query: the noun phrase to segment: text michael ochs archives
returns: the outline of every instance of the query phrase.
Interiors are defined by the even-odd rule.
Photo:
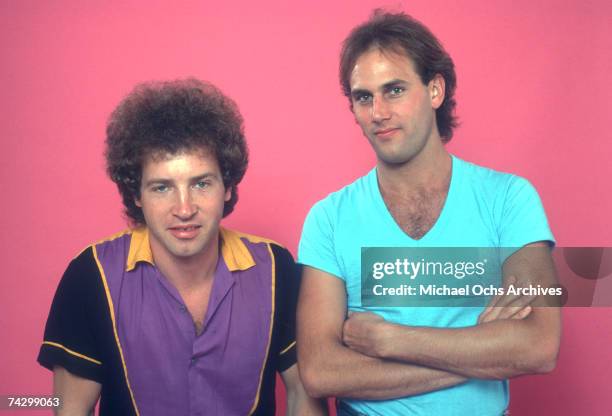
[[[370,247],[362,249],[362,306],[485,306],[492,296],[552,296],[561,297],[563,293],[562,287],[545,287],[541,285],[525,283],[510,284],[505,287],[502,283],[502,262],[516,249],[484,248],[390,248]]]

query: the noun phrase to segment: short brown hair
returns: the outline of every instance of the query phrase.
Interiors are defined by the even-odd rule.
[[[445,143],[452,138],[453,130],[458,124],[454,111],[456,104],[454,96],[456,87],[456,76],[453,62],[451,58],[431,31],[420,22],[405,13],[390,13],[376,8],[369,20],[353,29],[343,43],[340,58],[339,78],[343,93],[351,100],[350,77],[357,60],[362,54],[373,48],[401,53],[407,55],[411,59],[422,82],[426,85],[434,78],[436,74],[440,74],[445,80],[445,98],[443,103],[436,111],[436,119],[438,130]]]

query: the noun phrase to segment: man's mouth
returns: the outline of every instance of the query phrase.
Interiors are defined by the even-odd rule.
[[[375,136],[381,138],[386,138],[391,136],[398,130],[400,130],[397,128],[387,128],[383,129],[379,129],[374,131]]]
[[[176,237],[182,239],[187,239],[194,238],[198,233],[202,225],[195,225],[189,224],[187,225],[180,225],[169,227],[169,231]]]

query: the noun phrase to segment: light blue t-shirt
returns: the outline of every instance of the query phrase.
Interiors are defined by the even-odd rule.
[[[536,241],[554,241],[539,196],[531,184],[523,178],[481,167],[453,157],[451,182],[445,204],[436,223],[420,240],[414,240],[399,227],[385,205],[378,186],[376,169],[340,190],[331,194],[313,206],[305,221],[298,251],[298,262],[319,269],[344,280],[348,295],[348,308],[354,310],[368,310],[379,314],[389,321],[414,326],[449,327],[462,327],[475,325],[483,308],[440,307],[436,308],[400,307],[361,307],[361,247],[520,247]],[[508,406],[508,381],[482,380],[473,379],[457,386],[428,393],[392,400],[377,401],[345,400],[356,410],[371,415],[462,415],[501,415]]]

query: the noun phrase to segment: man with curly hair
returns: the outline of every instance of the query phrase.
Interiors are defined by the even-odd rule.
[[[287,389],[288,414],[323,414],[321,405],[306,395],[301,385],[296,364],[295,313],[300,272],[287,249],[269,240],[220,228],[221,219],[231,213],[238,199],[237,187],[246,172],[248,157],[242,118],[235,104],[213,85],[194,80],[139,84],[114,111],[107,125],[106,156],[108,174],[118,187],[132,228],[88,247],[71,262],[60,283],[51,308],[38,361],[54,372],[54,393],[62,398],[61,414],[89,414],[100,396],[100,415],[272,415],[275,411],[275,377],[279,371]]]
[[[366,175],[315,204],[306,218],[297,257],[304,267],[298,315],[299,366],[307,392],[316,397],[339,397],[339,415],[502,415],[508,407],[508,378],[526,374],[547,372],[554,368],[560,340],[560,314],[557,308],[543,307],[542,299],[526,296],[497,296],[487,308],[435,303],[422,307],[389,307],[393,303],[371,305],[362,303],[362,247],[507,247],[515,250],[503,263],[504,287],[555,284],[550,250],[554,240],[537,192],[525,179],[471,164],[451,155],[443,145],[451,139],[456,124],[454,115],[456,78],[452,59],[429,30],[410,16],[377,11],[370,20],[355,28],[344,42],[340,58],[340,82],[354,116],[377,156],[376,167]]]

